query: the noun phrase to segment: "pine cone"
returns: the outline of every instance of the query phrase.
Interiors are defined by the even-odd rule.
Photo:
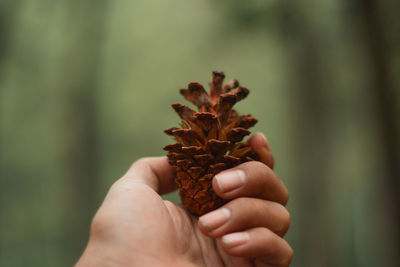
[[[165,133],[174,137],[176,143],[163,147],[168,152],[167,156],[170,164],[176,171],[175,181],[178,186],[182,202],[189,211],[197,215],[201,215],[222,206],[226,201],[217,196],[213,190],[211,182],[214,175],[226,169],[231,168],[247,161],[258,160],[257,155],[253,152],[248,144],[242,141],[244,137],[250,134],[249,128],[256,124],[257,120],[250,115],[240,115],[232,108],[235,103],[246,97],[249,93],[248,89],[239,85],[238,80],[233,80],[223,85],[225,74],[221,71],[213,71],[210,86],[210,90],[208,94],[201,84],[196,82],[190,83],[187,89],[181,88],[180,92],[186,100],[190,101],[198,108],[198,112],[180,103],[171,104],[182,120],[181,128],[173,127],[165,130]]]

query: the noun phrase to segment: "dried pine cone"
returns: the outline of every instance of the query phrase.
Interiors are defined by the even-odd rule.
[[[174,127],[164,130],[167,134],[173,136],[177,143],[165,146],[170,165],[176,170],[175,180],[178,186],[182,202],[189,211],[197,215],[201,215],[222,206],[227,201],[218,197],[213,190],[211,183],[213,176],[221,171],[251,160],[258,160],[257,156],[246,142],[241,142],[245,136],[250,134],[249,128],[256,124],[257,120],[250,115],[240,115],[232,108],[235,103],[246,97],[249,93],[248,89],[239,85],[238,80],[233,80],[223,85],[224,73],[220,71],[213,71],[210,85],[210,90],[208,94],[201,84],[196,82],[190,83],[187,89],[180,89],[180,93],[189,101],[199,108],[197,112],[179,102],[172,105],[182,120],[180,128]]]

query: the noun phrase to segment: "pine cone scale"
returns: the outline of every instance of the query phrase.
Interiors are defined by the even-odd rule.
[[[247,143],[242,142],[245,136],[250,134],[249,128],[256,124],[257,120],[248,114],[240,116],[236,111],[232,109],[235,104],[249,95],[248,89],[239,85],[238,80],[233,80],[223,85],[225,74],[221,71],[213,71],[210,83],[210,90],[208,94],[200,83],[194,82],[189,83],[188,88],[181,88],[180,92],[184,98],[196,106],[198,111],[194,110],[183,104],[178,103],[171,105],[181,119],[181,128],[177,127],[168,128],[164,132],[174,138],[176,143],[163,147],[168,153],[169,164],[176,170],[175,181],[179,189],[183,205],[191,212],[197,215],[201,215],[219,207],[227,202],[217,196],[212,187],[212,180],[215,175],[224,170],[250,160],[258,160],[258,158]]]

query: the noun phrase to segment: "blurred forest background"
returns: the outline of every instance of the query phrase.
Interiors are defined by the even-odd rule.
[[[178,123],[178,117],[170,107],[171,103],[183,101],[177,90],[195,80],[207,85],[212,69],[224,70],[228,79],[237,78],[252,91],[249,97],[237,106],[239,112],[250,113],[260,120],[253,131],[263,131],[270,140],[277,164],[276,171],[292,193],[288,208],[292,215],[292,225],[287,237],[295,252],[292,266],[398,266],[400,250],[400,168],[399,149],[400,24],[399,17],[400,1],[348,0],[327,1],[241,0],[155,0],[151,1],[63,0],[1,0],[0,5],[0,266],[71,266],[78,258],[86,243],[91,219],[111,184],[122,175],[132,162],[143,156],[164,155],[163,146],[172,142],[162,131]],[[177,202],[176,193],[166,197]]]

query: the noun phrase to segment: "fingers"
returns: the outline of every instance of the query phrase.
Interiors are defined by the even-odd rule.
[[[283,205],[286,205],[289,195],[286,187],[270,168],[261,162],[251,161],[252,162],[247,162],[236,167],[222,172],[216,175],[213,179],[212,183],[214,191],[222,198],[227,199],[233,199],[239,197],[256,197],[277,202]]]
[[[213,238],[221,238],[221,245],[226,253],[232,256],[244,258],[255,258],[255,266],[289,266],[293,255],[292,249],[282,237],[287,231],[290,225],[290,215],[284,206],[288,200],[288,190],[272,170],[274,162],[267,139],[261,134],[256,134],[249,139],[248,143],[257,154],[262,162],[248,162],[220,173],[213,178],[213,189],[219,196],[225,199],[234,199],[222,207],[199,218],[199,229],[206,235]]]
[[[251,147],[254,152],[259,156],[261,162],[262,162],[268,166],[272,169],[274,166],[274,159],[272,154],[270,150],[270,146],[268,141],[266,137],[261,133],[256,133],[248,139],[248,143]]]
[[[280,236],[283,236],[287,231],[290,225],[290,215],[284,206],[274,202],[250,198],[238,198],[228,203],[221,208],[204,215],[199,218],[199,227],[202,232],[208,236],[213,238],[220,237],[228,233],[237,232],[256,227],[265,227]]]
[[[226,253],[234,257],[255,258],[257,263],[255,266],[288,266],[292,258],[292,249],[282,237],[288,229],[290,224],[290,216],[284,206],[274,202],[251,198],[238,198],[230,202],[218,209],[200,217],[198,222],[200,230],[206,235],[213,238],[221,238],[222,242],[222,247]]]
[[[168,193],[176,189],[177,187],[174,181],[174,172],[173,168],[169,165],[167,157],[150,157],[148,158],[142,158],[135,162],[123,177],[121,182],[139,182],[145,184],[149,186],[155,191],[159,194],[163,194]]]
[[[256,258],[256,262],[258,262],[266,265],[281,266],[289,266],[293,256],[293,251],[286,241],[266,228],[257,227],[259,228],[254,228],[247,231],[234,233],[223,236],[221,240],[222,246],[225,252],[233,256],[237,257]]]

